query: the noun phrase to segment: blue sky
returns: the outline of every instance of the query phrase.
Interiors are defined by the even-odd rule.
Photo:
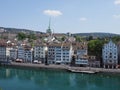
[[[30,29],[32,30],[45,32],[48,26],[48,22],[50,17],[51,17],[51,28],[55,31],[53,32],[64,33],[70,32],[72,33],[91,32],[105,32],[116,33],[120,34],[120,0],[0,0],[0,26],[3,27],[10,27],[19,28]]]

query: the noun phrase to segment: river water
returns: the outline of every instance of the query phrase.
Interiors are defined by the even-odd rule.
[[[19,69],[7,68],[0,67],[0,88],[3,90],[120,90],[120,75],[106,74],[94,74],[92,75],[88,74],[72,73],[64,71],[56,70],[47,70],[43,69],[39,70],[23,69]]]

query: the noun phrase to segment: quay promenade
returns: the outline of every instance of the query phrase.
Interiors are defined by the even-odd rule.
[[[100,73],[119,73],[120,75],[120,69],[108,69],[100,68],[86,67],[72,67],[68,65],[58,65],[52,64],[48,65],[40,64],[26,63],[19,63],[13,62],[9,65],[7,66],[14,67],[20,67],[34,69],[52,69],[65,70],[67,71],[71,69],[72,70],[86,71],[90,71]]]

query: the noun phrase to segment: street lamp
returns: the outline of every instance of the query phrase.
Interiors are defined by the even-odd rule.
[[[44,50],[45,50],[45,57],[44,64],[47,65],[48,65],[48,47],[46,46]]]

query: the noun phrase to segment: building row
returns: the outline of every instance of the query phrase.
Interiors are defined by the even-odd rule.
[[[48,64],[72,64],[78,66],[87,66],[96,67],[100,67],[100,65],[101,63],[104,68],[116,68],[118,66],[120,53],[120,45],[117,45],[110,40],[106,45],[105,43],[102,49],[102,64],[100,61],[96,60],[96,56],[88,56],[88,52],[87,43],[76,43],[78,42],[70,43],[71,42],[65,43],[67,42],[59,43],[53,43],[37,44],[33,47],[28,46],[20,44],[18,45],[12,45],[11,43],[7,43],[1,40],[0,43],[0,61],[9,61],[7,60],[18,61],[29,62],[31,63],[35,61],[40,61],[41,63],[45,63],[46,59]],[[74,62],[73,60],[74,58]]]
[[[24,62],[33,62],[34,60],[41,61],[41,63],[45,63],[45,59],[47,56],[47,60],[49,64],[70,64],[71,62],[72,56],[75,54],[77,54],[77,59],[79,60],[75,63],[80,63],[78,62],[83,56],[87,56],[87,44],[85,43],[57,43],[41,44],[36,45],[32,48],[28,46],[24,45],[10,45],[12,44],[8,45],[7,43],[1,41],[0,46],[0,59],[1,61],[10,60],[19,60],[19,59],[23,61]]]

